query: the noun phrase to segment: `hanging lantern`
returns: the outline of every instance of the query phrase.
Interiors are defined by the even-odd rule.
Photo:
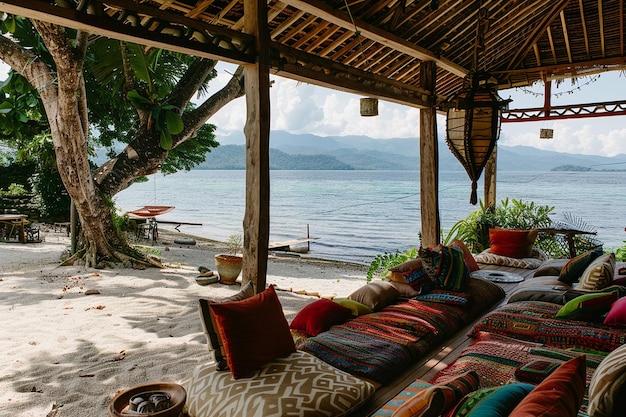
[[[540,131],[540,139],[553,139],[553,129],[541,128]]]
[[[360,98],[360,112],[361,116],[378,116],[378,98]]]
[[[455,107],[449,109],[447,113],[447,130],[446,141],[450,149],[466,170],[472,182],[472,190],[469,204],[477,204],[477,183],[499,137],[501,112],[507,105],[510,100],[502,100],[498,95],[494,86],[488,83],[490,75],[483,71],[472,71],[466,76],[462,90],[451,100]]]

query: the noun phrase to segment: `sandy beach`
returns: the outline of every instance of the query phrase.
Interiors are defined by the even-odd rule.
[[[239,290],[239,285],[212,284],[202,287],[195,282],[200,265],[214,270],[214,255],[226,249],[220,242],[198,239],[196,246],[173,244],[174,232],[161,233],[162,238],[154,248],[160,251],[165,268],[131,269],[87,269],[83,267],[58,267],[61,257],[69,249],[69,239],[62,233],[49,230],[42,233],[45,242],[32,244],[0,243],[0,303],[2,326],[0,342],[0,414],[15,417],[108,416],[108,403],[118,391],[149,382],[179,382],[199,364],[214,361],[202,330],[197,309],[199,297],[229,296]],[[346,296],[365,283],[367,266],[295,257],[269,256],[267,283],[276,285],[287,320],[291,320],[303,306],[318,299],[313,293],[322,296]]]

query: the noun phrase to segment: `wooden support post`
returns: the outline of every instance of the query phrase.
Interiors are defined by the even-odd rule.
[[[436,114],[433,102],[431,107],[420,109],[420,196],[422,243],[423,247],[433,247],[440,243],[440,228],[438,182],[439,173],[438,158],[438,148]],[[430,92],[434,98],[436,83],[436,63],[431,61],[426,61],[421,64],[420,72],[421,78],[419,86]]]
[[[484,170],[484,199],[485,207],[494,206],[496,205],[496,188],[497,166],[497,144],[493,150],[487,163]]]
[[[244,0],[244,31],[254,36],[257,55],[257,63],[246,65],[244,69],[247,116],[244,132],[246,137],[246,207],[243,221],[244,241],[242,279],[244,284],[250,281],[254,282],[257,293],[263,291],[266,285],[267,262],[269,239],[270,210],[269,137],[270,133],[269,60],[269,34],[267,24],[267,2],[260,0]]]

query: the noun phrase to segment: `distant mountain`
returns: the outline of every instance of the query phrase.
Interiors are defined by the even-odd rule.
[[[309,134],[297,135],[282,131],[272,131],[270,139],[270,164],[272,169],[330,169],[383,170],[419,170],[419,138],[375,139],[363,136],[322,137]],[[611,157],[572,154],[541,150],[526,146],[498,146],[498,170],[503,171],[548,171],[565,166],[574,166],[596,170],[626,169],[626,155]],[[222,145],[208,154],[206,162],[198,168],[211,169],[245,169],[245,140],[242,132],[236,135],[217,137]],[[440,171],[463,171],[462,167],[449,150],[445,142],[440,140],[439,147],[440,154],[439,163]]]

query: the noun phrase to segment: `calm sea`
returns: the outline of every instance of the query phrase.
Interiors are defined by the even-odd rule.
[[[320,238],[311,244],[310,256],[369,264],[376,254],[406,249],[419,244],[418,234],[420,230],[419,172],[415,171],[271,171],[271,207],[270,242],[306,237],[308,224],[311,237]],[[144,205],[171,205],[177,208],[160,218],[164,220],[202,223],[202,226],[181,226],[180,232],[225,242],[231,234],[242,233],[245,199],[245,170],[194,170],[165,176],[158,174],[149,177],[149,182],[136,184],[116,195],[116,206],[123,211],[133,210]],[[626,239],[626,172],[499,172],[497,180],[497,202],[507,197],[555,207],[553,218],[559,219],[564,213],[575,215],[597,230],[597,238],[604,242],[605,249],[621,247]],[[478,207],[469,204],[470,181],[464,172],[442,172],[440,176],[440,216],[444,233]],[[482,191],[482,180],[479,184],[479,198]]]

